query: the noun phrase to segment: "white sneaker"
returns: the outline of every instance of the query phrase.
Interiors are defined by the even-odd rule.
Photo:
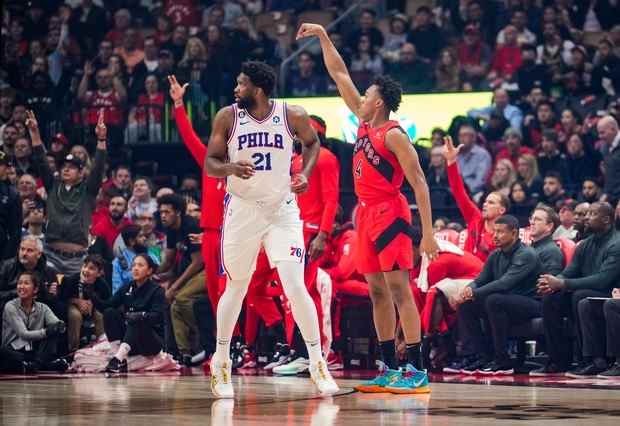
[[[325,361],[322,360],[315,364],[311,364],[309,368],[310,374],[312,380],[316,386],[321,396],[329,396],[334,394],[339,391],[339,387],[333,379],[328,369]]]
[[[206,353],[204,350],[199,353],[195,355],[191,358],[191,361],[192,365],[197,365],[202,363],[206,358]]]
[[[231,380],[231,374],[232,364],[230,359],[223,363],[212,360],[210,365],[211,377],[211,390],[216,398],[234,398],[234,391]]]
[[[278,366],[273,368],[272,373],[278,375],[295,375],[303,372],[308,370],[309,366],[309,360],[302,357],[300,357],[287,364]]]

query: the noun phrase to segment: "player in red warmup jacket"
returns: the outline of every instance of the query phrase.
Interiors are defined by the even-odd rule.
[[[206,289],[214,312],[216,312],[218,302],[225,285],[225,278],[220,272],[221,266],[220,251],[221,229],[223,221],[224,197],[226,193],[225,179],[211,177],[203,170],[202,177],[202,200],[200,226],[203,230],[202,247],[202,256],[204,261]],[[180,85],[174,76],[169,76],[170,88],[170,95],[174,103],[174,110],[175,118],[179,132],[184,143],[202,170],[207,152],[207,148],[201,141],[194,131],[188,118],[183,103],[183,97],[188,84]]]
[[[447,171],[449,184],[458,207],[466,222],[467,236],[464,247],[465,251],[472,253],[484,262],[492,251],[496,248],[493,239],[495,220],[510,209],[510,201],[505,195],[499,192],[492,192],[488,194],[484,202],[482,210],[478,208],[468,195],[458,168],[457,157],[461,147],[455,148],[450,137],[446,137],[444,141],[444,149],[443,153],[447,161]]]
[[[339,201],[339,174],[340,166],[337,158],[327,147],[325,122],[319,117],[310,115],[310,123],[316,131],[321,146],[319,156],[313,173],[310,177],[307,192],[298,195],[297,199],[301,218],[304,224],[303,231],[306,250],[308,254],[304,274],[304,278],[307,289],[315,304],[320,326],[322,343],[326,342],[323,330],[323,316],[321,300],[316,281],[318,269],[332,230]],[[303,166],[303,159],[301,155],[296,155],[293,160],[292,167],[293,174],[301,172]]]
[[[408,271],[414,265],[410,236],[411,214],[406,197],[399,191],[405,176],[413,188],[420,213],[424,234],[420,249],[433,260],[439,251],[433,233],[429,191],[417,155],[406,133],[397,122],[389,119],[390,113],[397,110],[401,101],[402,89],[396,81],[384,76],[378,76],[362,98],[353,82],[345,64],[321,25],[303,23],[298,31],[297,38],[315,36],[319,38],[326,66],[348,108],[358,117],[360,124],[354,149],[353,168],[355,191],[360,203],[357,214],[358,234],[357,270],[364,274],[370,288],[374,321],[384,362],[379,377],[355,389],[370,392],[418,393],[430,392],[425,371],[421,371],[420,334],[420,318],[409,286]],[[396,313],[393,306],[396,305],[404,332],[409,364],[404,371],[396,370],[395,339]]]

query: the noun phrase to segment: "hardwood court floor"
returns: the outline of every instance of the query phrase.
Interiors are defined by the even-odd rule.
[[[316,398],[309,380],[301,377],[234,376],[237,399],[216,401],[209,392],[208,379],[202,375],[190,376],[153,374],[107,379],[97,375],[43,379],[0,380],[1,425],[146,425],[150,426],[191,424],[224,426],[265,425],[302,425],[321,426],[344,425],[364,426],[369,425],[522,425],[526,422],[536,425],[620,425],[620,389],[590,389],[451,383],[432,383],[432,395],[398,396],[386,394],[360,394],[351,389],[359,380],[338,379],[342,392],[329,399]]]

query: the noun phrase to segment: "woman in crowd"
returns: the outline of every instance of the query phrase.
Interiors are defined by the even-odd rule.
[[[571,135],[576,134],[580,134],[582,129],[579,118],[576,112],[570,108],[566,108],[561,112],[560,121],[560,125],[557,132],[558,136],[558,143],[560,146],[560,150],[564,152],[566,151],[566,145]]]
[[[154,355],[160,352],[162,348],[162,341],[161,336],[166,303],[163,289],[151,279],[157,268],[157,264],[148,254],[137,254],[132,264],[132,271],[133,281],[122,287],[109,300],[100,300],[95,293],[92,299],[96,308],[104,312],[104,327],[107,338],[111,343],[120,342],[119,349],[106,368],[106,373],[127,373],[127,359],[129,355]]]
[[[34,272],[22,272],[17,278],[17,298],[10,301],[5,305],[2,318],[2,344],[0,348],[0,366],[3,371],[17,373],[35,373],[40,369],[64,372],[68,367],[68,363],[63,359],[55,359],[57,353],[59,336],[65,332],[65,323],[58,319],[49,307],[35,300],[41,284],[38,274]]]
[[[511,208],[509,213],[518,218],[520,226],[524,227],[528,226],[529,220],[529,216],[533,208],[536,206],[537,200],[531,197],[528,191],[528,189],[524,182],[520,181],[517,181],[512,184],[510,192]]]
[[[524,188],[531,197],[538,198],[542,192],[542,186],[543,182],[539,174],[537,158],[530,154],[523,154],[518,159],[517,168],[518,180],[524,184]]]
[[[457,91],[461,89],[461,83],[460,76],[461,72],[457,57],[453,49],[449,48],[446,48],[441,51],[435,70],[436,90],[441,92],[448,91]]]
[[[508,197],[510,194],[511,185],[516,181],[516,174],[511,161],[507,159],[500,159],[496,165],[490,181],[490,190],[493,191],[502,193]]]

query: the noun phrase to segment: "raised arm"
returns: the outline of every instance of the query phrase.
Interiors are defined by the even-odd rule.
[[[294,176],[291,188],[294,193],[301,193],[306,191],[308,186],[308,180],[317,162],[320,149],[320,145],[316,133],[310,124],[309,118],[306,112],[302,107],[296,106],[287,106],[287,119],[290,124],[296,136],[302,142],[302,151],[303,165],[301,173]]]
[[[446,159],[447,165],[447,172],[449,185],[458,207],[465,220],[470,221],[475,215],[480,216],[481,212],[469,197],[466,190],[458,168],[457,157],[462,145],[457,148],[454,147],[451,137],[444,138],[444,147],[443,154]]]
[[[107,154],[107,128],[104,121],[104,110],[102,107],[98,113],[98,121],[95,130],[97,141],[95,157],[93,167],[86,181],[87,192],[93,197],[96,197],[101,186],[105,170],[105,166]]]
[[[25,123],[30,135],[31,139],[33,155],[33,162],[40,176],[44,186],[48,192],[52,189],[54,181],[54,176],[45,157],[45,149],[41,138],[37,120],[33,111],[29,110],[26,113],[27,118]]]
[[[170,96],[174,103],[174,114],[176,123],[183,142],[201,168],[204,168],[205,158],[207,153],[207,149],[195,132],[187,116],[183,103],[183,99],[188,83],[181,86],[174,75],[168,76],[170,85]]]
[[[388,149],[395,154],[400,164],[409,183],[414,191],[416,201],[422,224],[423,237],[420,246],[421,253],[425,253],[431,261],[436,258],[439,250],[437,243],[433,235],[432,215],[429,192],[425,176],[420,165],[417,153],[410,142],[408,136],[399,128],[393,128],[387,132],[386,137],[385,144]]]
[[[300,26],[296,38],[297,39],[314,36],[318,37],[319,39],[323,55],[324,62],[331,77],[336,84],[339,92],[348,107],[355,115],[359,117],[359,110],[361,103],[361,97],[359,92],[352,80],[344,62],[342,58],[329,38],[324,28],[320,25],[316,24],[305,23]]]

